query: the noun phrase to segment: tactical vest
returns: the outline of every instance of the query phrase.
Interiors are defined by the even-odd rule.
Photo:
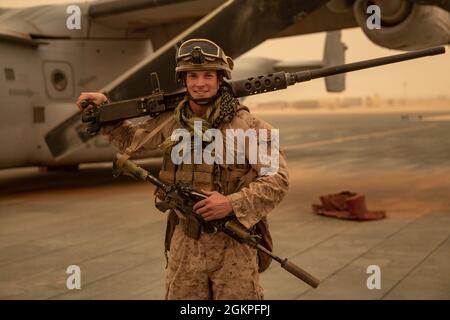
[[[210,165],[205,163],[197,164],[191,158],[191,164],[184,164],[176,165],[172,162],[170,153],[163,156],[163,162],[162,167],[159,173],[159,178],[166,183],[172,183],[179,181],[191,184],[196,190],[202,190],[217,191],[225,195],[228,195],[236,192],[247,186],[256,179],[257,173],[250,164],[215,164]],[[267,219],[264,218],[254,226],[253,231],[262,235],[262,239],[261,244],[272,252],[273,247],[271,236],[268,229]],[[177,214],[172,210],[168,217],[165,240],[165,250],[169,252],[171,239],[176,225],[180,222]],[[266,270],[270,264],[271,258],[264,254],[258,251],[259,272]],[[222,130],[223,137],[226,137],[224,128]],[[225,146],[224,142],[224,154],[226,154]],[[244,108],[248,110],[245,106],[237,110]],[[159,195],[157,190],[156,195]]]

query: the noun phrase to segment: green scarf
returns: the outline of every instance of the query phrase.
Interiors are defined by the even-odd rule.
[[[238,100],[232,96],[226,88],[221,87],[217,98],[207,110],[203,118],[194,115],[189,106],[189,100],[187,96],[178,104],[174,112],[174,116],[175,120],[179,126],[187,129],[191,134],[192,138],[194,134],[203,138],[203,133],[207,130],[213,128],[219,128],[221,124],[228,123],[233,119],[239,104]],[[170,153],[172,149],[179,141],[172,141],[169,136],[164,142],[159,145],[160,149],[165,153]],[[194,132],[194,121],[202,121],[202,132]]]

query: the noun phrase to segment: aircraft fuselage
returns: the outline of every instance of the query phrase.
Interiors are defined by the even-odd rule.
[[[0,73],[0,117],[2,125],[0,127],[0,168],[27,166],[64,166],[86,162],[109,161],[115,151],[101,136],[89,141],[84,147],[61,159],[55,160],[47,147],[44,137],[47,132],[76,112],[75,101],[81,91],[97,91],[110,81],[153,52],[150,40],[92,40],[44,39],[45,44],[33,45],[10,41],[0,41]]]

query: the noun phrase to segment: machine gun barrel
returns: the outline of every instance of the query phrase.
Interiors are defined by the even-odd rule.
[[[283,259],[277,256],[260,244],[259,244],[254,236],[250,235],[248,231],[231,219],[230,221],[225,222],[224,226],[225,228],[224,232],[227,233],[232,232],[229,236],[236,238],[244,242],[260,251],[269,256],[280,264],[282,268],[292,274],[312,287],[317,288],[320,283],[318,279],[306,271],[287,259],[288,258]]]
[[[235,97],[242,97],[279,90],[286,88],[297,83],[304,82],[314,79],[350,72],[390,64],[423,57],[441,54],[445,53],[445,46],[414,51],[401,54],[377,58],[341,65],[333,66],[311,70],[302,71],[294,73],[279,72],[230,82],[229,84]]]
[[[295,74],[295,83],[303,82],[318,78],[324,77],[360,70],[409,60],[445,53],[445,47],[435,47],[406,53],[366,60],[337,66],[333,66],[312,70],[297,72]]]
[[[240,80],[229,81],[225,83],[235,98],[242,97],[285,89],[289,86],[297,83],[304,82],[314,79],[324,77],[400,62],[413,59],[445,53],[445,47],[440,47],[430,48],[396,55],[383,57],[346,64],[293,73],[279,72],[249,78]],[[111,122],[148,115],[155,116],[162,112],[173,111],[177,105],[185,95],[185,91],[168,94],[164,93],[159,86],[156,73],[151,76],[157,86],[151,95],[129,100],[114,102],[103,105],[99,108],[90,109],[83,112],[82,122],[88,123],[88,133],[95,134],[100,130],[101,125]]]

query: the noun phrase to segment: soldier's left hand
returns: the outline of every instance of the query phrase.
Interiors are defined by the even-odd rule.
[[[207,221],[215,220],[224,218],[230,214],[233,210],[230,201],[227,197],[220,193],[216,191],[210,191],[202,190],[202,192],[209,196],[207,198],[198,202],[192,207],[199,214]]]

